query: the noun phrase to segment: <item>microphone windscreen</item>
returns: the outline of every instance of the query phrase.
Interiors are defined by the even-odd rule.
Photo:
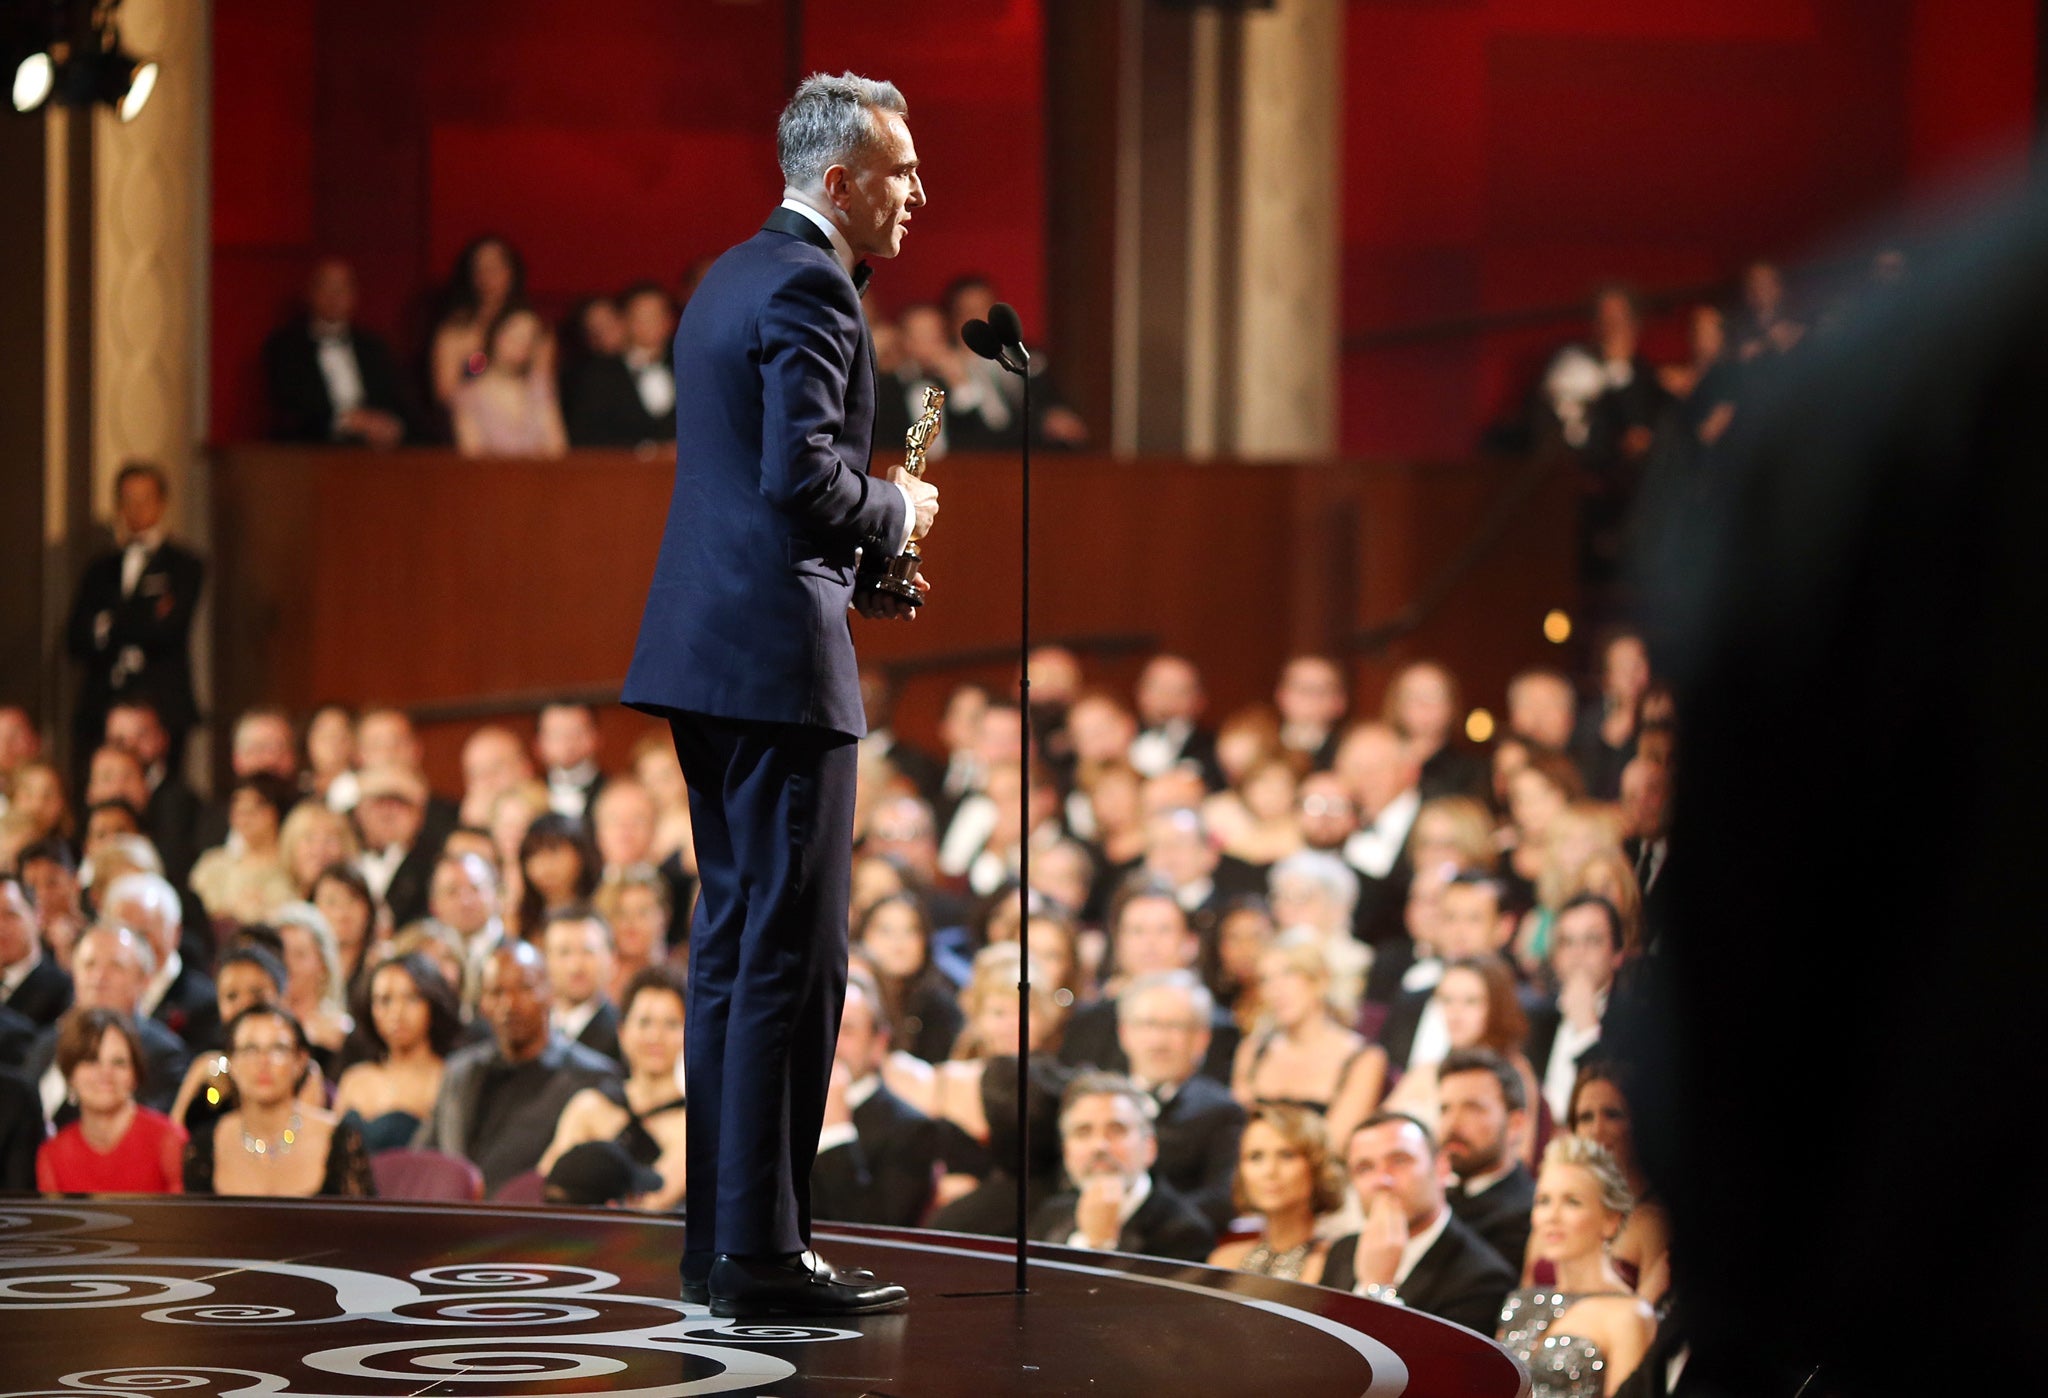
[[[1021,320],[1011,304],[998,302],[991,307],[988,316],[988,323],[1002,345],[1022,346]]]
[[[1003,342],[988,322],[977,319],[965,323],[961,328],[960,333],[963,343],[973,352],[984,359],[993,360],[997,359],[1003,347]]]

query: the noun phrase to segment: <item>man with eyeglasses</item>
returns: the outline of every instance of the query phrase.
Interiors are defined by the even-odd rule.
[[[1133,1082],[1159,1105],[1154,1127],[1159,1149],[1153,1172],[1202,1212],[1221,1231],[1235,1215],[1232,1184],[1245,1112],[1224,1084],[1199,1073],[1212,1040],[1213,998],[1205,986],[1188,970],[1153,972],[1134,978],[1117,1004],[1117,1032]]]

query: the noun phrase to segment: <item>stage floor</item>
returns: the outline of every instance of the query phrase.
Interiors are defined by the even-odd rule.
[[[1000,1395],[1449,1395],[1510,1398],[1527,1390],[1521,1371],[1496,1345],[1458,1327],[1347,1295],[1189,1266],[1034,1247],[1030,1295],[998,1294],[1014,1282],[1013,1251],[998,1240],[834,1226],[817,1243],[835,1261],[870,1267],[912,1289],[911,1307],[896,1315],[827,1324],[719,1320],[676,1299],[680,1225],[646,1215],[541,1208],[159,1198],[0,1201],[0,1398],[177,1394],[182,1398],[500,1398],[595,1394],[619,1398],[738,1393],[786,1398],[996,1398]]]

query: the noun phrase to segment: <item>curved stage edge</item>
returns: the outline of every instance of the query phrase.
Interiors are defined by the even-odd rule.
[[[947,1395],[1240,1395],[1515,1398],[1529,1390],[1521,1368],[1489,1339],[1423,1315],[1336,1292],[1182,1264],[1033,1246],[1029,1296],[1013,1295],[1014,1248],[1000,1239],[822,1224],[816,1241],[834,1261],[870,1267],[911,1287],[911,1307],[895,1315],[825,1323],[720,1320],[675,1298],[681,1226],[671,1218],[615,1211],[365,1202],[108,1197],[0,1200],[0,1398],[176,1394],[184,1398],[542,1398],[564,1395],[652,1398],[718,1393],[781,1398],[943,1398]]]

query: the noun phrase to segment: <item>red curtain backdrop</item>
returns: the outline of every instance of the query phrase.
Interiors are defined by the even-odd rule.
[[[650,277],[673,286],[686,267],[747,235],[779,198],[771,127],[784,97],[784,5],[768,0],[222,0],[215,7],[215,73],[212,436],[245,440],[263,431],[259,352],[264,335],[290,311],[314,257],[332,251],[358,267],[364,324],[389,336],[414,366],[431,325],[434,292],[468,239],[487,230],[509,237],[526,256],[530,296],[546,314],[562,313],[580,296]],[[905,90],[932,202],[897,263],[879,272],[875,294],[884,310],[937,295],[952,276],[984,272],[1033,324],[1043,320],[1042,29],[1039,0],[894,0],[888,5],[809,0],[802,53],[806,70],[857,71],[893,79]]]

